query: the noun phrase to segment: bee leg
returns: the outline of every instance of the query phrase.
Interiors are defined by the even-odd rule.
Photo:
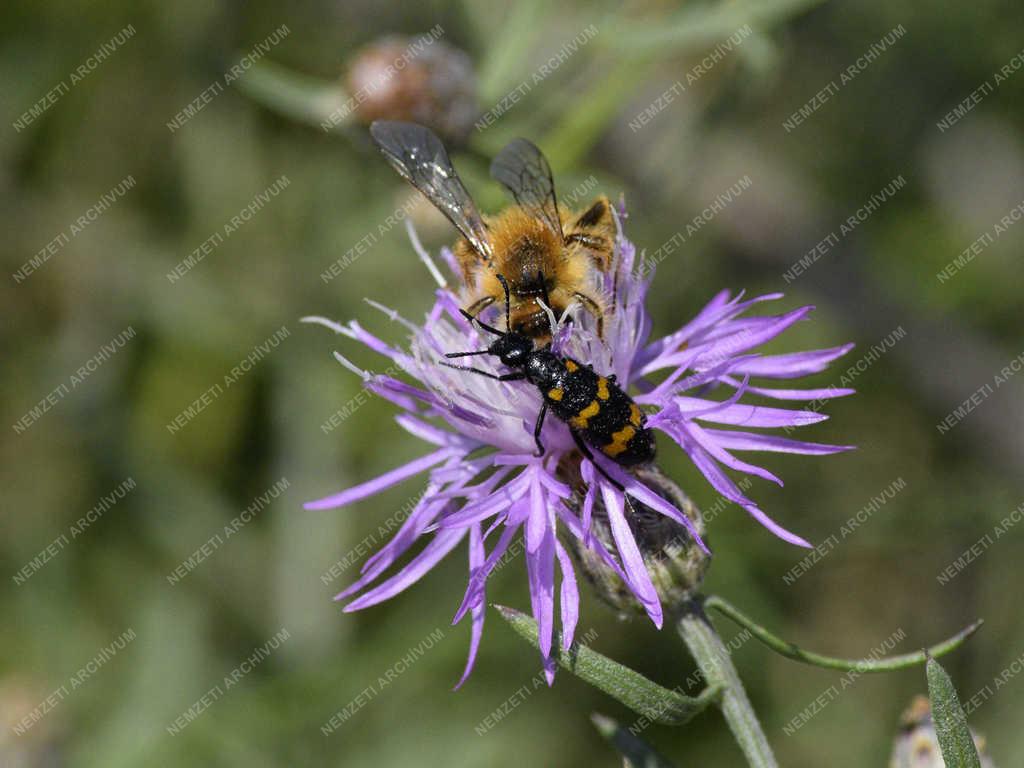
[[[571,429],[569,430],[578,448],[581,452],[593,465],[601,475],[620,491],[625,494],[625,488],[617,481],[613,478],[598,464],[589,448],[582,439],[578,431]]]
[[[541,440],[541,433],[548,406],[546,400],[542,405],[542,406],[535,424],[534,431],[534,439],[538,450],[535,454],[536,457],[540,457],[544,455],[546,450]]]
[[[607,246],[603,238],[590,235],[583,233],[578,232],[569,234],[565,238],[566,244],[578,243],[587,248],[595,251]],[[594,259],[602,268],[605,268],[604,259],[597,255]]]
[[[552,307],[543,271],[538,270],[537,279],[542,291],[544,303],[548,308],[552,308]]]
[[[474,302],[464,309],[467,312],[475,318],[482,311],[494,303],[495,299],[491,296],[484,296]]]
[[[580,301],[591,315],[595,318],[598,336],[599,338],[603,339],[604,321],[603,313],[599,304],[592,298],[580,292],[574,292],[573,297]]]

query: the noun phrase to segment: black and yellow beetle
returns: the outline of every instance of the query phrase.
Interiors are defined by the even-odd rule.
[[[547,409],[568,425],[578,447],[586,457],[593,459],[588,444],[619,465],[632,466],[649,462],[655,457],[655,443],[653,435],[640,408],[616,382],[614,377],[602,377],[589,366],[572,359],[554,354],[548,346],[537,350],[530,336],[508,330],[503,332],[463,312],[467,318],[498,337],[487,349],[446,354],[447,359],[485,354],[497,356],[513,372],[499,375],[468,366],[445,365],[503,381],[526,380],[538,387],[543,397],[543,403],[535,424],[534,435],[540,457],[545,449],[540,437]],[[506,324],[509,329],[509,289],[503,276],[497,275],[506,292]]]

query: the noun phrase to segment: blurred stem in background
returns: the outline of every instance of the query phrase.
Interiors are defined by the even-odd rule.
[[[301,74],[262,59],[238,81],[239,88],[255,101],[280,114],[298,122],[319,127],[330,122],[330,116],[343,108],[349,96],[340,79],[333,81]],[[342,124],[338,124],[329,130],[338,130]]]
[[[616,10],[591,24],[599,33],[575,55],[574,69],[586,71],[585,87],[568,105],[562,105],[556,122],[541,140],[556,172],[577,168],[605,133],[621,109],[637,91],[637,83],[645,83],[655,66],[667,59],[695,55],[746,26],[761,30],[817,5],[824,0],[775,0],[759,2],[738,1],[685,9],[666,18],[637,20],[630,10]],[[335,131],[346,125],[361,122],[358,109],[342,109],[349,96],[340,80],[323,80],[291,72],[273,63],[258,61],[240,81],[240,87],[247,95],[270,109],[299,122],[322,127],[331,122],[328,130]],[[551,26],[536,23],[544,14],[544,4],[536,0],[514,5],[497,38],[475,66],[479,104],[486,106],[497,104],[528,74],[540,38]],[[478,129],[469,136],[466,149],[475,154],[490,154],[508,139],[508,131],[481,134]]]

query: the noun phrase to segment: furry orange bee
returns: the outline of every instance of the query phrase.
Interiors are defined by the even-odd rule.
[[[550,323],[541,301],[559,315],[576,302],[595,318],[597,332],[602,335],[604,316],[610,306],[600,287],[599,274],[608,272],[612,265],[616,227],[609,198],[600,196],[582,212],[572,212],[558,206],[551,169],[540,149],[525,139],[514,139],[492,160],[490,175],[508,189],[517,203],[494,215],[482,216],[456,173],[440,139],[426,127],[411,123],[376,121],[369,128],[375,142],[392,166],[450,220],[463,237],[453,247],[464,281],[463,301],[467,312],[475,316],[496,302],[504,302],[505,294],[499,276],[506,279],[509,289],[511,331],[529,336],[542,346],[550,340]]]

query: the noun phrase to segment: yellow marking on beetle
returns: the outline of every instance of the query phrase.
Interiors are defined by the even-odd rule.
[[[583,429],[587,428],[589,419],[597,415],[600,411],[600,405],[596,400],[592,400],[590,404],[585,408],[581,410],[578,414],[570,419],[570,425],[578,429]]]
[[[640,409],[636,403],[632,403],[630,407],[630,422],[637,427],[641,426],[642,420],[642,415]]]
[[[573,372],[577,371],[579,367],[576,363],[571,360],[566,359],[565,364],[566,367],[569,372]]]
[[[612,441],[601,448],[602,452],[609,457],[616,457],[627,449],[631,440],[635,436],[636,432],[635,428],[628,424],[626,427],[612,434]]]
[[[604,377],[599,377],[597,385],[597,398],[601,400],[608,400],[610,396],[607,379]]]
[[[556,401],[561,401],[563,397],[564,393],[563,389],[559,388],[553,388],[548,391],[547,395],[549,399]]]

